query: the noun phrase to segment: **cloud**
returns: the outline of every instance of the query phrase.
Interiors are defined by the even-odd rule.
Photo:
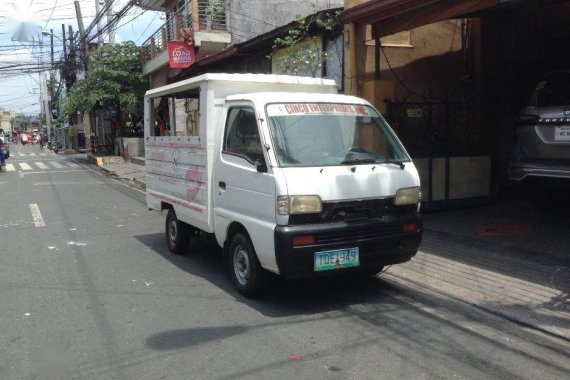
[[[29,63],[33,61],[32,56],[32,51],[28,48],[16,48],[10,51],[0,52],[0,65],[10,64],[25,63]]]

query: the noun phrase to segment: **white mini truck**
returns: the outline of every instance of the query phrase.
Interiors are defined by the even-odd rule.
[[[419,211],[421,197],[419,176],[407,152],[380,113],[368,101],[352,96],[338,95],[335,81],[315,78],[256,74],[207,74],[147,91],[145,98],[145,117],[146,198],[149,209],[167,210],[165,231],[168,248],[175,253],[186,253],[191,238],[214,237],[224,251],[235,286],[242,295],[250,297],[262,292],[268,270],[289,279],[354,271],[377,274],[387,265],[408,261],[416,254],[422,237],[422,221]]]

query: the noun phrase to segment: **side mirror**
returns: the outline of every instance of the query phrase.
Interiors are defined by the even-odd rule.
[[[267,173],[268,171],[268,169],[265,163],[260,161],[261,160],[257,159],[254,164],[255,164],[256,170],[261,173]]]

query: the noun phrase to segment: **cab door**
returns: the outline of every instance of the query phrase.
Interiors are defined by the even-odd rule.
[[[276,218],[276,197],[275,182],[272,170],[269,166],[267,153],[260,128],[260,119],[251,103],[237,103],[225,109],[225,123],[220,149],[216,154],[214,165],[214,225],[218,242],[223,245],[230,224],[234,222],[239,223],[245,227],[250,237],[260,262],[265,268],[276,270],[277,266],[274,255],[273,234]]]

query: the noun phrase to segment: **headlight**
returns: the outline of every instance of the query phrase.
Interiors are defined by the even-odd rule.
[[[416,204],[420,202],[421,198],[421,192],[419,187],[413,187],[407,188],[399,189],[396,193],[394,200],[394,204],[400,206],[398,205],[403,205]]]
[[[295,196],[279,196],[277,202],[277,210],[280,215],[307,214],[320,213],[322,210],[322,203],[320,197],[317,195],[297,195]]]

